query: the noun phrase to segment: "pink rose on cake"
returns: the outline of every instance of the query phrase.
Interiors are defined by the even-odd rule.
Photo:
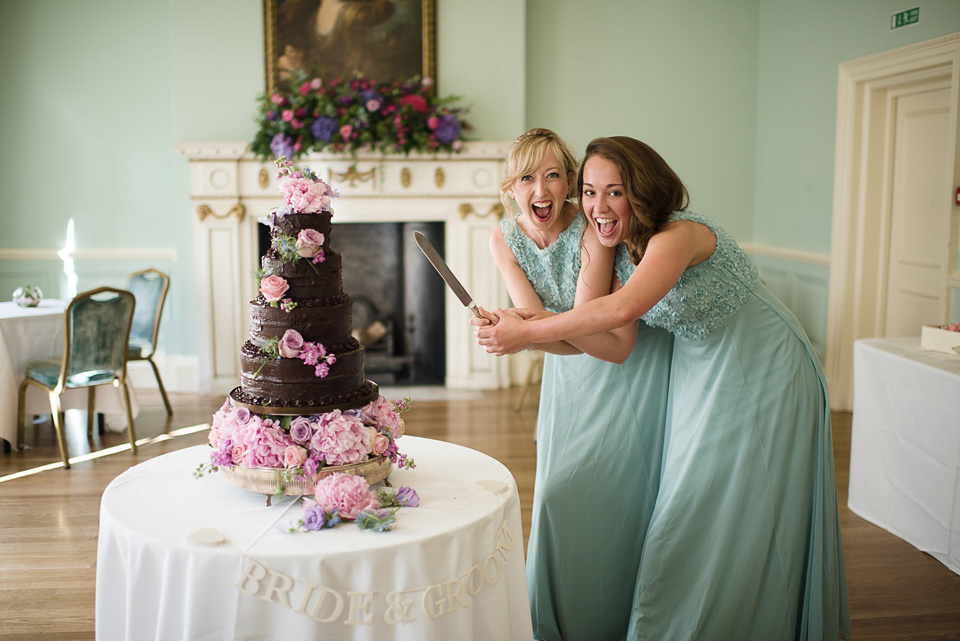
[[[354,520],[361,511],[378,508],[375,496],[370,490],[369,485],[363,477],[339,473],[335,473],[323,478],[317,485],[315,499],[318,505],[328,514],[336,513],[340,518],[347,520]]]
[[[345,465],[355,463],[363,460],[370,454],[371,446],[369,435],[363,423],[357,418],[344,414],[338,409],[321,416],[314,435],[310,445],[311,451],[323,456],[328,465]]]
[[[242,461],[243,461],[247,451],[247,446],[241,443],[234,443],[230,449],[230,457],[233,465],[241,465]]]
[[[296,331],[292,329],[287,329],[281,338],[278,344],[278,351],[281,356],[287,358],[297,358],[304,346],[304,342],[302,336]]]
[[[372,453],[378,456],[382,456],[386,453],[390,446],[391,442],[390,438],[384,434],[374,430],[374,434],[372,444]]]
[[[285,279],[276,275],[269,275],[260,280],[260,291],[267,302],[273,303],[281,300],[285,292],[289,289],[289,285]]]
[[[289,445],[284,449],[283,456],[283,466],[288,469],[301,467],[306,460],[309,452],[304,448],[296,445]]]
[[[297,252],[301,257],[308,258],[313,258],[322,252],[322,248],[325,238],[323,234],[313,229],[302,229],[299,233],[295,242],[295,247]]]

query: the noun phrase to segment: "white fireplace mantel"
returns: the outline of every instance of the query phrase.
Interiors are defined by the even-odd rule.
[[[498,192],[509,142],[470,142],[457,154],[395,156],[369,152],[354,156],[326,153],[309,155],[299,160],[342,193],[334,205],[334,222],[402,222],[443,221],[447,261],[480,305],[489,308],[508,304],[508,297],[487,250],[488,235],[503,215]],[[196,265],[195,276],[201,392],[226,393],[240,382],[239,351],[248,334],[248,302],[257,295],[253,273],[259,268],[257,219],[280,204],[275,165],[260,161],[248,151],[246,142],[199,142],[178,144],[178,150],[189,159],[191,210]],[[475,344],[468,321],[469,314],[445,287],[446,386],[463,389],[494,389],[510,385],[508,361],[491,357]]]

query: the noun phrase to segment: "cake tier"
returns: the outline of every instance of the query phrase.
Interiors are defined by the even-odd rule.
[[[315,366],[307,364],[298,358],[271,358],[251,341],[247,341],[241,350],[241,387],[238,394],[231,394],[238,402],[254,406],[320,409],[329,406],[341,406],[354,403],[359,406],[376,398],[379,389],[364,377],[364,350],[352,336],[343,346],[336,349],[329,345],[326,349],[336,357],[336,362],[330,366],[329,373],[322,378],[315,375]]]
[[[289,288],[283,296],[298,302],[310,299],[324,299],[342,296],[342,260],[340,254],[331,251],[325,253],[324,262],[312,264],[311,259],[302,258],[294,263],[285,262],[278,256],[267,254],[261,258],[261,266],[264,273],[276,275],[286,279]],[[261,295],[257,300],[263,300]]]
[[[351,338],[352,322],[352,302],[346,294],[326,299],[305,299],[297,301],[297,307],[288,312],[279,307],[273,307],[260,298],[250,303],[250,338],[256,346],[262,347],[265,342],[274,338],[280,339],[288,329],[295,329],[305,341],[322,343],[327,350],[337,354],[339,350],[355,348],[355,340]]]

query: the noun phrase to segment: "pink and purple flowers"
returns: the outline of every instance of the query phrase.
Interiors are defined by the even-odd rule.
[[[324,467],[360,463],[376,456],[385,456],[400,468],[414,468],[414,462],[399,452],[395,441],[404,433],[404,422],[396,405],[388,402],[382,396],[362,408],[305,416],[277,416],[259,415],[242,406],[233,406],[229,400],[214,414],[208,441],[212,448],[210,462],[213,467],[230,466],[300,469],[305,476],[312,478]]]
[[[391,530],[395,522],[395,515],[400,507],[418,507],[419,497],[416,491],[409,487],[403,486],[394,491],[382,487],[374,492],[364,478],[342,473],[334,473],[318,481],[314,498],[305,498],[303,516],[289,531],[294,532],[298,530],[315,531],[332,527],[344,521],[354,521],[362,529],[370,529],[380,532]]]
[[[254,153],[265,160],[277,156],[296,157],[312,151],[355,152],[364,147],[394,154],[456,152],[462,148],[461,132],[469,128],[463,117],[467,109],[455,105],[458,97],[437,98],[433,79],[416,77],[394,82],[380,82],[360,76],[347,79],[309,79],[303,72],[294,73],[274,91],[265,93],[258,100],[258,130],[251,144]]]

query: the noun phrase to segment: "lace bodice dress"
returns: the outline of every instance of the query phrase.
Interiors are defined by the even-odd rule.
[[[642,318],[649,324],[667,329],[675,336],[671,367],[663,468],[657,502],[645,542],[628,638],[663,641],[698,638],[752,640],[836,639],[849,636],[849,613],[838,515],[829,408],[825,380],[809,341],[795,316],[763,286],[751,261],[723,229],[705,217],[689,212],[676,212],[673,217],[706,224],[718,239],[712,257],[686,270],[675,287]]]
[[[552,641],[587,641],[624,638],[627,633],[644,537],[655,503],[659,484],[672,340],[670,333],[641,324],[633,352],[624,365],[610,363],[585,355],[563,356],[545,354],[537,427],[538,450],[532,525],[527,554],[527,571],[535,638]],[[581,261],[582,238],[587,222],[579,214],[553,244],[541,250],[511,218],[500,223],[504,238],[547,310],[562,312],[573,307]]]

